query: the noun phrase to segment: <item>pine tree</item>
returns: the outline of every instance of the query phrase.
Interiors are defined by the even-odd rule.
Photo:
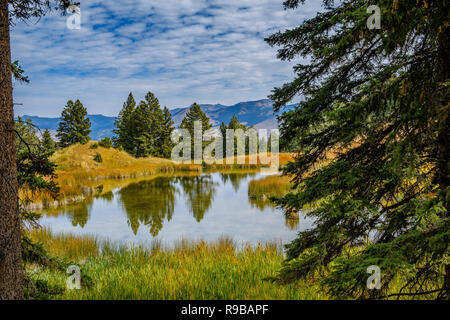
[[[299,233],[299,237],[287,246],[287,260],[281,272],[280,280],[286,281],[311,276],[323,271],[323,283],[332,296],[340,298],[354,297],[417,296],[432,298],[448,298],[450,289],[450,269],[449,265],[450,223],[449,217],[450,141],[449,37],[448,4],[444,1],[417,1],[381,0],[376,3],[381,9],[381,29],[368,29],[367,22],[372,13],[366,10],[373,2],[364,0],[352,1],[345,0],[334,6],[332,1],[324,0],[324,11],[293,29],[277,33],[266,39],[270,45],[282,46],[277,55],[281,60],[292,60],[301,55],[306,62],[295,66],[296,77],[294,81],[274,90],[270,98],[275,101],[275,112],[301,93],[305,98],[294,111],[283,113],[281,133],[287,141],[297,140],[301,149],[297,159],[287,167],[286,173],[294,176],[296,191],[278,201],[288,211],[296,211],[311,204],[315,208],[305,213],[316,221],[314,228]],[[366,285],[367,267],[377,265],[381,272],[381,290],[369,290]],[[289,0],[284,3],[286,9],[295,8],[303,1]],[[393,286],[396,281],[402,283],[401,287]]]
[[[227,127],[227,129],[232,129],[234,130],[241,129],[245,131],[247,129],[246,126],[240,123],[236,115],[233,115]]]
[[[142,100],[132,114],[132,125],[134,129],[133,138],[133,151],[130,153],[136,157],[161,156],[162,136],[164,118],[164,114],[160,106],[159,101],[153,93],[148,92],[143,102]]]
[[[163,111],[160,106],[159,100],[156,97],[152,92],[148,92],[145,98],[149,110],[150,118],[150,125],[148,129],[148,132],[151,137],[151,150],[150,155],[155,156],[161,156],[160,152],[162,145],[162,133],[164,129],[163,127],[164,121],[164,115]]]
[[[136,102],[134,98],[132,93],[130,92],[126,102],[124,103],[123,107],[118,116],[114,124],[116,129],[113,130],[116,136],[113,139],[114,147],[122,147],[123,149],[131,154],[133,153],[133,143],[134,129],[132,120],[132,116],[134,111],[136,107]]]
[[[55,152],[56,148],[56,144],[54,140],[52,138],[49,130],[47,129],[46,128],[42,136],[41,142],[41,146],[43,150],[44,150],[51,155],[52,154]]]
[[[225,159],[226,156],[226,130],[228,129],[227,125],[223,122],[222,122],[219,128],[222,137],[222,141],[223,149],[222,154]]]
[[[227,129],[234,130],[243,130],[244,135],[247,129],[246,126],[240,123],[236,115],[233,115],[227,127]],[[234,155],[238,155],[238,139],[235,135],[234,140]],[[244,149],[240,152],[245,152],[243,153],[248,154],[249,152],[248,148],[249,144],[245,142],[247,141],[247,137],[244,137]],[[224,140],[226,140],[226,136],[224,136]],[[226,153],[227,152],[223,153],[226,154]],[[224,151],[226,150],[225,148]]]
[[[15,143],[17,155],[16,159],[18,184],[21,191],[23,191],[20,201],[25,204],[31,201],[27,196],[36,192],[45,193],[55,199],[60,189],[54,181],[56,165],[51,162],[50,158],[52,151],[44,145],[37,135],[37,129],[30,119],[24,120],[20,116],[15,122]],[[21,238],[22,256],[23,263],[28,265],[32,264],[43,268],[53,267],[61,267],[60,262],[56,259],[52,258],[43,248],[41,244],[33,242],[28,236],[22,234]],[[31,275],[25,271],[25,277],[23,285],[25,298],[34,299],[47,299],[56,294],[62,292],[60,287],[55,287],[46,282],[41,281],[38,285]],[[26,210],[23,205],[19,205],[22,226],[28,228],[37,224],[37,219],[41,216],[33,212]]]
[[[129,153],[136,157],[146,157],[150,155],[153,150],[152,147],[154,143],[153,137],[150,131],[151,125],[151,115],[149,111],[148,105],[142,100],[133,112],[132,121],[134,129],[133,142],[133,150]]]
[[[164,158],[170,158],[171,154],[174,144],[171,139],[171,136],[174,130],[174,122],[172,121],[172,117],[168,108],[164,106],[163,113],[163,119],[160,131],[160,136],[157,154],[157,156]]]
[[[187,129],[192,135],[194,131],[194,122],[197,121],[201,121],[202,127],[202,132],[204,132],[212,127],[212,125],[210,124],[208,116],[203,112],[200,106],[196,103],[194,103],[186,114],[180,126],[180,128]]]
[[[91,131],[90,128],[91,124],[90,119],[86,117],[87,115],[87,111],[79,100],[74,101],[69,100],[66,106],[63,110],[61,116],[61,120],[57,132],[57,136],[59,139],[59,145],[62,147],[66,147],[76,143],[86,144],[90,139],[89,135]]]
[[[212,127],[209,121],[210,121],[209,117],[203,112],[200,106],[196,103],[194,103],[186,114],[180,126],[181,129],[187,129],[191,137],[191,147],[192,159],[194,159],[194,124],[196,121],[200,121],[202,126],[202,138],[204,133]],[[202,153],[204,149],[208,144],[208,142],[202,142]]]

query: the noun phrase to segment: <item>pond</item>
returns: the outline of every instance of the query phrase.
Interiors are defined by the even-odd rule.
[[[133,183],[96,197],[91,197],[80,203],[45,212],[40,221],[41,226],[48,227],[55,233],[66,232],[78,235],[91,235],[117,243],[137,245],[149,245],[156,239],[166,246],[172,246],[181,239],[198,240],[216,240],[222,237],[229,237],[239,246],[245,243],[254,244],[271,241],[286,243],[294,239],[298,231],[311,227],[311,221],[301,216],[298,220],[286,219],[281,211],[266,201],[248,198],[248,185],[251,180],[262,178],[260,173],[205,173],[200,175],[190,176],[161,176]]]

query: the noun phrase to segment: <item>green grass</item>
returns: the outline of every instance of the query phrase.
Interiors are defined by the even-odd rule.
[[[172,249],[162,248],[158,243],[154,243],[152,248],[137,247],[129,249],[112,245],[108,243],[101,243],[94,238],[65,235],[54,235],[49,230],[33,231],[31,235],[33,239],[41,241],[50,252],[69,257],[82,267],[82,284],[84,275],[93,280],[90,286],[84,286],[79,290],[68,290],[58,299],[221,299],[326,299],[315,283],[298,282],[290,285],[281,285],[265,279],[275,276],[281,265],[283,257],[277,244],[262,244],[256,247],[246,246],[238,250],[230,239],[221,239],[215,242],[197,241],[199,242],[182,241]],[[55,271],[41,271],[35,274],[36,278],[48,280],[52,284],[64,286],[68,276],[65,272]],[[77,251],[72,247],[83,241],[86,245]],[[64,241],[64,245],[57,244]],[[98,250],[92,250],[93,246]],[[67,248],[66,254],[63,248]]]

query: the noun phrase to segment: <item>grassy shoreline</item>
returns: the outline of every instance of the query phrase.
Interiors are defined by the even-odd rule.
[[[83,200],[86,196],[90,196],[98,192],[101,186],[101,193],[105,193],[111,191],[115,185],[122,185],[121,180],[128,179],[134,179],[161,174],[168,174],[176,172],[198,172],[202,169],[198,165],[180,164],[167,159],[151,158],[145,158],[137,159],[125,152],[112,148],[106,148],[99,146],[92,148],[93,145],[98,145],[93,141],[86,144],[76,144],[66,148],[57,150],[51,159],[57,166],[55,182],[60,186],[60,191],[56,200],[50,194],[43,192],[32,193],[26,190],[21,190],[20,195],[22,199],[29,199],[31,203],[28,203],[27,208],[33,210],[38,210],[43,208],[67,204]],[[93,159],[97,153],[100,153],[103,160],[100,164]]]
[[[94,140],[86,144],[76,144],[69,147],[57,150],[51,159],[57,166],[55,182],[60,186],[60,191],[56,200],[48,193],[34,193],[24,190],[20,191],[21,199],[30,199],[25,208],[32,210],[40,210],[44,208],[61,206],[81,201],[90,196],[107,193],[118,187],[123,187],[129,183],[139,179],[143,179],[160,175],[183,174],[199,174],[205,170],[209,171],[220,170],[256,170],[266,166],[259,162],[255,164],[249,164],[249,156],[245,156],[242,164],[237,163],[237,159],[231,164],[225,164],[202,165],[186,163],[177,163],[169,159],[153,158],[135,158],[125,152],[112,148],[106,148],[99,146]],[[292,154],[279,154],[280,166],[292,160]],[[100,164],[93,159],[98,152],[103,160]]]
[[[55,268],[43,269],[36,265],[26,265],[33,280],[45,280],[52,288],[57,288],[60,293],[51,298],[59,300],[326,300],[330,298],[319,284],[320,276],[287,284],[282,284],[269,280],[277,275],[282,266],[284,258],[279,244],[267,242],[254,246],[248,245],[238,249],[230,238],[223,238],[213,241],[199,241],[181,240],[171,249],[162,247],[157,241],[147,246],[130,247],[122,246],[106,241],[100,241],[94,236],[78,236],[67,233],[55,234],[48,229],[33,229],[27,233],[33,240],[40,243],[51,255],[66,259],[70,264],[79,266],[81,270],[81,288],[72,290],[66,289],[66,282],[69,276],[66,271]],[[394,286],[390,292],[395,293],[404,285],[406,280],[398,278],[393,280]],[[415,299],[406,295],[402,300]]]
[[[80,237],[68,234],[54,234],[48,229],[30,231],[30,235],[33,240],[43,243],[44,247],[53,255],[65,257],[80,266],[82,271],[82,288],[78,290],[65,290],[63,294],[54,298],[59,299],[183,299],[282,299],[326,299],[316,282],[298,282],[288,285],[281,285],[266,279],[276,275],[281,266],[283,258],[279,245],[271,243],[249,246],[238,249],[230,239],[225,238],[212,242],[182,240],[172,249],[162,248],[157,242],[146,248],[142,247],[127,248],[100,241],[94,237]],[[35,279],[46,280],[53,285],[64,287],[68,276],[65,272],[54,270],[40,270],[34,273]],[[83,275],[89,279],[89,285],[83,285]]]

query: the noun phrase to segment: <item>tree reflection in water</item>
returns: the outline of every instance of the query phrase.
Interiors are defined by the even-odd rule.
[[[136,235],[141,224],[149,227],[151,235],[156,237],[161,230],[165,220],[171,221],[174,211],[176,195],[178,191],[175,185],[173,178],[165,177],[155,178],[155,179],[129,185],[118,192],[122,205],[126,212],[128,220],[128,224]]]
[[[98,197],[108,202],[110,202],[114,199],[114,195],[112,191],[110,191],[108,192],[103,194]]]
[[[188,177],[178,177],[177,180],[180,184],[186,197],[187,205],[191,214],[193,215],[197,222],[199,222],[203,219],[205,214],[210,208],[212,204],[216,192],[216,188],[218,184],[213,181],[211,175],[200,175],[202,176]]]
[[[71,222],[74,227],[79,226],[82,228],[85,226],[89,219],[91,208],[92,208],[93,198],[89,197],[82,202],[65,206],[63,210],[63,214],[67,216]]]
[[[255,173],[232,173],[222,174],[221,172],[220,176],[223,183],[224,184],[225,184],[229,181],[233,187],[234,191],[238,192],[242,182],[245,181],[248,177],[252,177],[256,175]]]
[[[249,178],[257,174],[241,173],[221,173],[217,175],[211,174],[157,177],[153,179],[130,184],[115,193],[111,192],[102,193],[102,186],[97,187],[97,194],[90,196],[81,202],[64,207],[63,211],[59,208],[53,212],[47,211],[47,215],[57,216],[63,214],[68,217],[72,225],[84,228],[90,218],[93,209],[93,202],[102,199],[105,203],[99,205],[99,209],[120,206],[119,212],[125,212],[128,226],[136,236],[141,225],[149,228],[149,233],[155,238],[162,230],[164,224],[172,220],[175,210],[176,198],[183,197],[185,202],[185,206],[180,206],[180,210],[192,216],[197,222],[201,222],[212,207],[216,195],[220,190],[228,196],[234,196],[230,190],[230,186],[238,198],[243,199],[241,193],[246,193],[246,184]],[[269,207],[273,208],[274,204],[267,199],[246,198],[255,211],[264,211]],[[299,226],[299,215],[288,215],[285,220],[285,224],[291,231]],[[246,204],[242,204],[245,211]],[[282,214],[280,211],[273,214]]]
[[[275,208],[276,204],[268,199],[264,199],[257,197],[250,197],[248,198],[252,208],[256,208],[262,211],[266,208],[269,207]],[[285,225],[291,230],[296,230],[299,224],[299,214],[297,213],[292,213],[286,214],[285,212]]]

